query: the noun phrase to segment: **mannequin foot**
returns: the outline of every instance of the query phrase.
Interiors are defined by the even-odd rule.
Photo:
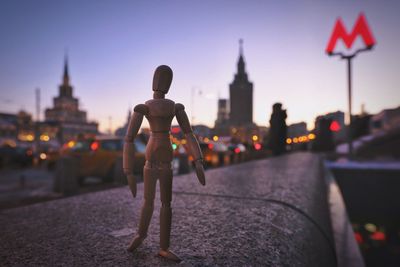
[[[159,255],[169,260],[171,260],[177,262],[181,262],[181,259],[179,257],[169,250],[165,250],[161,249],[160,248]]]
[[[129,246],[127,250],[131,252],[133,251],[140,246],[144,239],[144,238],[139,237],[141,236],[136,236],[132,241]]]

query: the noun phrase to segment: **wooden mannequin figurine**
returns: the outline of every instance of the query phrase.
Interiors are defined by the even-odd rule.
[[[136,195],[136,182],[133,172],[134,140],[140,128],[144,115],[150,124],[151,135],[146,148],[146,161],[143,174],[144,178],[144,203],[142,208],[138,231],[127,250],[132,251],[139,247],[146,237],[153,212],[157,178],[159,180],[160,188],[160,196],[162,204],[160,215],[160,250],[159,255],[175,261],[180,261],[179,257],[169,250],[172,212],[171,208],[172,192],[172,179],[173,175],[171,167],[171,163],[173,159],[173,151],[170,139],[170,130],[173,117],[176,116],[178,122],[185,136],[189,150],[194,159],[195,166],[198,179],[201,184],[205,186],[205,177],[202,162],[203,157],[198,143],[190,125],[187,115],[182,104],[176,104],[171,100],[165,99],[165,95],[168,91],[172,81],[173,73],[170,67],[161,64],[155,71],[153,79],[153,99],[147,101],[143,104],[135,106],[133,115],[131,117],[125,138],[123,157],[123,166],[124,172],[127,176],[129,186],[134,198]]]

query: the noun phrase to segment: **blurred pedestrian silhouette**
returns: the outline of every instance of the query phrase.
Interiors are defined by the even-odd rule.
[[[287,128],[286,121],[287,115],[286,110],[282,110],[282,103],[275,103],[273,106],[273,111],[271,115],[270,123],[269,140],[269,147],[271,148],[273,155],[280,155],[286,151],[286,146]]]

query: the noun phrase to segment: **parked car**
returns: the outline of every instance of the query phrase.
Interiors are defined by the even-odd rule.
[[[57,143],[58,144],[41,143],[38,150],[38,154],[39,164],[42,165],[46,166],[48,170],[53,170],[60,155],[60,145]]]
[[[0,147],[0,168],[11,167],[27,167],[33,164],[33,152],[31,148],[30,147],[26,147],[15,145],[5,144]]]
[[[84,179],[89,176],[100,177],[105,182],[113,181],[113,175],[116,167],[122,168],[123,139],[119,137],[109,137],[99,136],[94,139],[71,141],[64,145],[62,151],[62,155],[68,155],[73,156],[79,159],[79,168],[78,175],[80,183],[83,183]],[[145,162],[145,153],[146,145],[142,139],[137,137],[134,141],[135,149],[135,154],[133,160],[134,164],[133,170],[135,175],[142,175]],[[119,163],[121,166],[117,166]]]
[[[173,144],[174,153],[173,151],[173,153],[174,157],[172,163],[173,174],[176,175],[188,173],[191,171],[191,162],[193,159],[192,157],[188,155],[187,149],[184,145],[180,144],[179,145]]]

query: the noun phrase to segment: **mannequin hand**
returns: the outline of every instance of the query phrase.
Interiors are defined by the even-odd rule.
[[[130,189],[134,198],[136,197],[136,179],[133,174],[127,174],[127,178],[129,186]]]
[[[201,158],[200,160],[196,160],[195,162],[196,174],[201,185],[202,184],[204,187],[206,183],[205,178],[204,169]]]

